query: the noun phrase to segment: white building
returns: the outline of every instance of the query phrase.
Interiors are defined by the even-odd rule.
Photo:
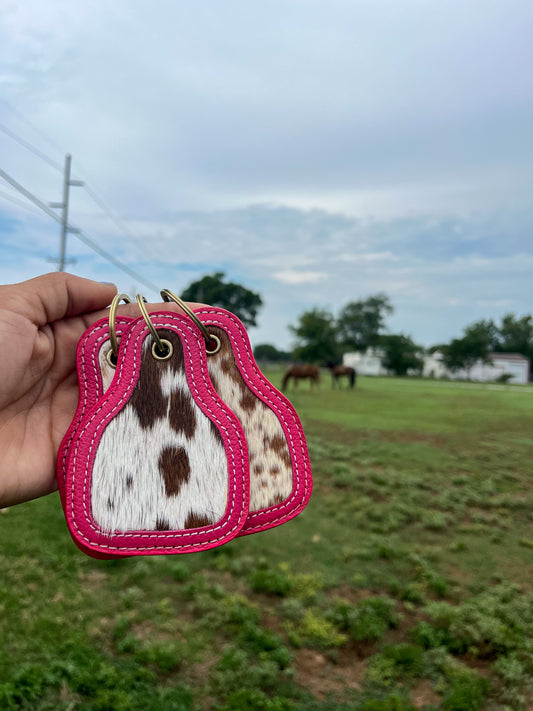
[[[343,364],[355,368],[358,374],[363,375],[387,375],[388,371],[383,367],[382,360],[384,354],[380,349],[368,348],[365,353],[355,352],[345,353],[343,357]]]
[[[469,370],[465,369],[453,372],[449,371],[444,365],[442,353],[438,351],[424,357],[423,376],[428,377],[442,378],[444,377],[456,380],[469,380],[481,382],[492,382],[505,375],[510,376],[507,382],[515,384],[525,384],[529,383],[530,365],[529,359],[519,354],[505,353],[489,353],[489,362],[477,361]]]
[[[449,371],[443,361],[443,354],[437,350],[434,353],[423,357],[424,364],[422,373],[423,377],[440,378],[446,378],[454,380],[468,380],[482,382],[494,382],[503,375],[509,375],[507,382],[514,384],[528,384],[530,375],[530,360],[520,354],[504,353],[489,353],[489,362],[485,363],[481,360],[477,361],[469,370]],[[365,353],[355,352],[344,353],[343,364],[355,368],[358,374],[363,375],[383,376],[389,374],[382,361],[384,354],[381,349],[368,348]]]

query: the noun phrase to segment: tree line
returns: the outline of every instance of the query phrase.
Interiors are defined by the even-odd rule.
[[[444,365],[451,371],[468,370],[479,360],[487,362],[491,352],[517,353],[527,357],[533,364],[533,315],[516,316],[513,312],[502,317],[500,324],[491,319],[482,319],[464,327],[462,336],[426,349],[414,342],[410,336],[402,333],[387,333],[386,320],[395,310],[388,295],[381,292],[363,299],[347,303],[336,316],[328,310],[316,308],[303,312],[296,323],[288,326],[296,341],[292,351],[278,350],[273,344],[259,344],[254,348],[255,358],[273,362],[290,360],[310,363],[323,364],[329,361],[340,361],[345,352],[365,352],[369,347],[381,349],[383,366],[397,375],[404,375],[409,371],[422,371],[424,353],[438,350],[442,353]],[[217,272],[192,283],[181,295],[184,300],[201,302],[223,307],[235,313],[247,327],[257,326],[257,316],[263,302],[259,294],[236,283],[225,281],[225,273]]]

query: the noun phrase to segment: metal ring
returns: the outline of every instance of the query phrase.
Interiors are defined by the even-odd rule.
[[[207,355],[213,355],[217,353],[220,349],[221,347],[221,342],[219,338],[215,335],[213,334],[209,334],[209,339],[206,343],[206,351]],[[215,347],[211,350],[207,347],[210,342],[214,342],[215,343]]]
[[[208,355],[212,355],[218,352],[222,346],[219,338],[213,334],[209,333],[206,327],[191,308],[179,297],[175,293],[168,289],[163,289],[160,293],[165,302],[173,301],[180,306],[183,310],[195,323],[199,327],[206,342],[206,352]],[[215,341],[215,348],[211,350],[207,347],[210,342]]]
[[[152,354],[154,358],[161,361],[168,360],[173,354],[173,344],[169,340],[165,339],[161,339],[162,344],[167,351],[163,356],[159,351],[158,346],[155,340],[152,345]]]
[[[116,361],[118,357],[119,344],[116,335],[116,311],[120,301],[124,300],[127,303],[132,303],[128,295],[124,293],[115,295],[111,303],[109,313],[109,338],[111,345],[111,350],[108,351],[106,355],[107,360],[110,366],[114,368],[116,367]],[[112,359],[114,356],[115,362]]]
[[[136,297],[137,303],[141,312],[142,316],[150,331],[154,340],[157,345],[157,349],[160,354],[164,354],[167,349],[162,340],[159,336],[151,320],[147,311],[141,294],[137,294]]]

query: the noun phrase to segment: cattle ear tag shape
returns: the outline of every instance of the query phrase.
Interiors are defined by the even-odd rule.
[[[235,315],[221,308],[203,307],[189,314],[200,324],[206,338],[216,339],[218,346],[208,355],[207,364],[211,381],[221,399],[237,417],[245,434],[249,458],[250,494],[249,514],[239,536],[266,530],[286,522],[301,512],[308,503],[312,488],[312,477],[309,456],[302,425],[292,403],[267,380],[256,364],[245,328]],[[168,289],[161,292],[164,301],[174,300],[187,310],[186,305]]]
[[[75,542],[84,552],[95,557],[107,557],[197,552],[223,544],[239,534],[247,518],[249,501],[248,454],[244,434],[238,419],[217,394],[208,375],[205,341],[201,331],[189,317],[167,312],[149,317],[139,296],[142,317],[121,325],[121,340],[112,381],[95,389],[98,378],[87,378],[91,391],[85,399],[80,376],[80,405],[58,455],[58,472],[63,471],[62,499],[69,528]],[[92,364],[101,370],[101,357]],[[78,351],[78,372],[82,349]]]

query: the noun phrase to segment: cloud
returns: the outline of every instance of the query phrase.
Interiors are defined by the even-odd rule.
[[[530,34],[533,12],[530,0],[516,0],[512,6],[475,0],[466,4],[347,0],[252,3],[230,0],[221,5],[160,1],[156,10],[142,3],[96,1],[79,8],[64,0],[7,0],[0,16],[0,74],[2,123],[53,159],[50,166],[0,131],[2,168],[45,202],[61,200],[64,153],[73,154],[73,175],[86,181],[122,221],[124,228],[111,221],[83,188],[71,189],[70,221],[153,282],[179,290],[199,276],[218,270],[263,294],[266,304],[256,336],[286,346],[287,326],[304,310],[318,304],[335,311],[347,302],[384,290],[397,307],[389,328],[406,331],[425,344],[456,335],[469,319],[500,314],[502,310],[529,311],[533,302],[532,271],[533,90],[527,67],[533,62]],[[58,226],[0,198],[0,278],[7,281],[54,268],[46,259],[57,254]],[[128,292],[137,285],[69,235],[69,252],[79,273],[117,282]]]
[[[292,270],[283,270],[272,273],[272,277],[277,280],[285,284],[295,285],[302,284],[307,284],[309,283],[314,284],[327,278],[329,276],[324,272],[302,271]]]

